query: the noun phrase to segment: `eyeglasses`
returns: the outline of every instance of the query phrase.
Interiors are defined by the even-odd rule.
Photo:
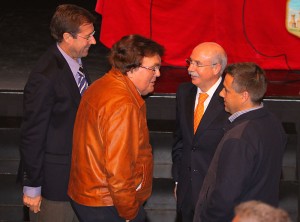
[[[152,71],[155,75],[156,71],[159,71],[160,67],[160,66],[147,67],[140,65],[139,67]]]
[[[87,40],[88,41],[94,36],[95,32],[94,30],[90,35],[86,36],[82,36],[77,34],[77,36]]]
[[[218,63],[214,63],[209,65],[203,65],[198,61],[194,61],[190,59],[187,59],[185,60],[188,66],[193,65],[197,66],[198,67],[204,67],[216,65]]]

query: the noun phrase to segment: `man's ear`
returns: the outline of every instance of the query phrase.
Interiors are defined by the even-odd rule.
[[[65,42],[69,43],[71,43],[69,42],[74,40],[74,37],[69,33],[66,32],[63,34],[63,38]]]
[[[216,75],[219,75],[219,73],[221,69],[221,64],[217,63],[218,64],[213,65],[213,67],[212,67],[214,71],[215,76]]]
[[[243,103],[247,102],[252,99],[250,97],[250,96],[248,92],[249,91],[245,91],[241,93]]]
[[[126,74],[130,80],[131,79],[132,79],[134,74],[133,71],[134,70],[130,70],[129,71],[128,70]]]

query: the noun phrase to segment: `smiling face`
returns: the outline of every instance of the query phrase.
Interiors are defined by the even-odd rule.
[[[138,67],[128,72],[127,73],[128,78],[131,80],[137,89],[141,94],[142,95],[146,95],[154,91],[154,87],[156,79],[156,78],[160,76],[160,72],[158,68],[154,70],[154,68],[159,66],[160,68],[161,60],[161,59],[159,55],[154,55],[156,56],[148,57],[144,57],[142,61],[141,67]]]
[[[79,32],[74,39],[73,44],[71,48],[71,52],[74,58],[77,58],[86,57],[88,54],[89,49],[92,44],[96,44],[96,41],[93,35],[92,35],[94,32],[94,28],[93,24],[84,24],[79,27]]]
[[[222,65],[215,61],[215,57],[220,54],[224,53],[224,51],[218,44],[208,42],[200,44],[193,50],[191,55],[189,59],[188,67],[188,71],[191,77],[191,82],[205,92],[209,90],[215,82],[219,79],[220,75],[219,73]]]
[[[207,91],[213,84],[217,76],[214,73],[213,66],[210,65],[210,61],[206,61],[203,59],[202,58],[201,64],[203,64],[203,67],[199,67],[191,63],[189,66],[188,70],[191,77],[191,79],[192,83],[198,87],[203,91]],[[194,62],[200,62],[200,60],[198,59],[192,59],[195,58],[192,54],[191,56],[191,60]]]
[[[88,53],[90,46],[96,44],[96,41],[94,35],[93,37],[94,31],[94,27],[92,23],[85,23],[79,27],[79,31],[74,37],[72,34],[68,33],[64,33],[64,37],[62,42],[60,43],[60,47],[71,57],[76,60],[76,59],[80,58],[85,57],[89,54]]]

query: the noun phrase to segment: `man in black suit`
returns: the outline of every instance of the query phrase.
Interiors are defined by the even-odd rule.
[[[59,5],[52,18],[50,28],[52,37],[56,40],[56,44],[53,45],[44,53],[31,73],[24,89],[24,108],[23,121],[21,129],[21,141],[20,146],[21,160],[19,172],[22,181],[24,194],[23,199],[24,204],[30,208],[30,213],[31,221],[55,222],[66,221],[76,221],[76,218],[68,200],[67,192],[71,158],[73,127],[77,110],[81,97],[81,95],[90,83],[90,79],[86,74],[81,58],[87,56],[90,46],[96,43],[94,36],[94,24],[95,19],[93,15],[85,9],[71,4]]]
[[[194,222],[224,222],[231,221],[234,215],[234,207],[240,203],[251,200],[258,200],[274,206],[278,206],[279,190],[279,186],[283,154],[286,143],[286,135],[280,121],[265,108],[263,106],[262,100],[267,88],[267,83],[264,71],[257,65],[253,63],[237,63],[228,66],[225,70],[226,76],[224,82],[224,87],[219,96],[224,97],[225,110],[232,114],[229,118],[231,124],[227,126],[224,136],[218,146],[202,186],[197,204],[194,218]]]
[[[191,77],[191,82],[180,84],[176,95],[177,99],[176,122],[175,141],[172,150],[173,165],[172,170],[173,178],[176,184],[174,190],[177,201],[177,210],[181,216],[183,222],[191,222],[193,219],[195,206],[200,189],[212,158],[219,141],[223,137],[224,127],[228,121],[228,114],[225,112],[223,100],[218,96],[222,88],[222,75],[227,63],[227,56],[223,48],[215,42],[204,42],[195,47],[190,57],[186,60],[189,66],[188,71]],[[204,114],[198,126],[194,121],[194,112],[198,104],[198,95],[205,92],[208,96],[205,100],[203,106],[204,110]]]

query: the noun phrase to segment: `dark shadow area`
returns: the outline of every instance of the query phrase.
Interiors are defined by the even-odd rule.
[[[81,0],[63,1],[65,0],[55,1],[36,1],[31,0],[27,1],[8,1],[5,3],[6,7],[1,6],[0,27],[1,31],[0,40],[0,89],[11,90],[22,90],[28,77],[29,73],[42,53],[54,42],[50,34],[49,27],[51,18],[57,6],[64,3],[70,3],[79,5],[91,11],[97,19],[95,26],[95,37],[97,41],[97,44],[91,47],[89,53],[88,57],[86,57],[87,68],[92,79],[95,80],[105,73],[109,68],[107,61],[107,54],[109,50],[102,44],[99,41],[100,28],[101,20],[101,16],[94,11],[96,0],[91,0],[87,1]]]

